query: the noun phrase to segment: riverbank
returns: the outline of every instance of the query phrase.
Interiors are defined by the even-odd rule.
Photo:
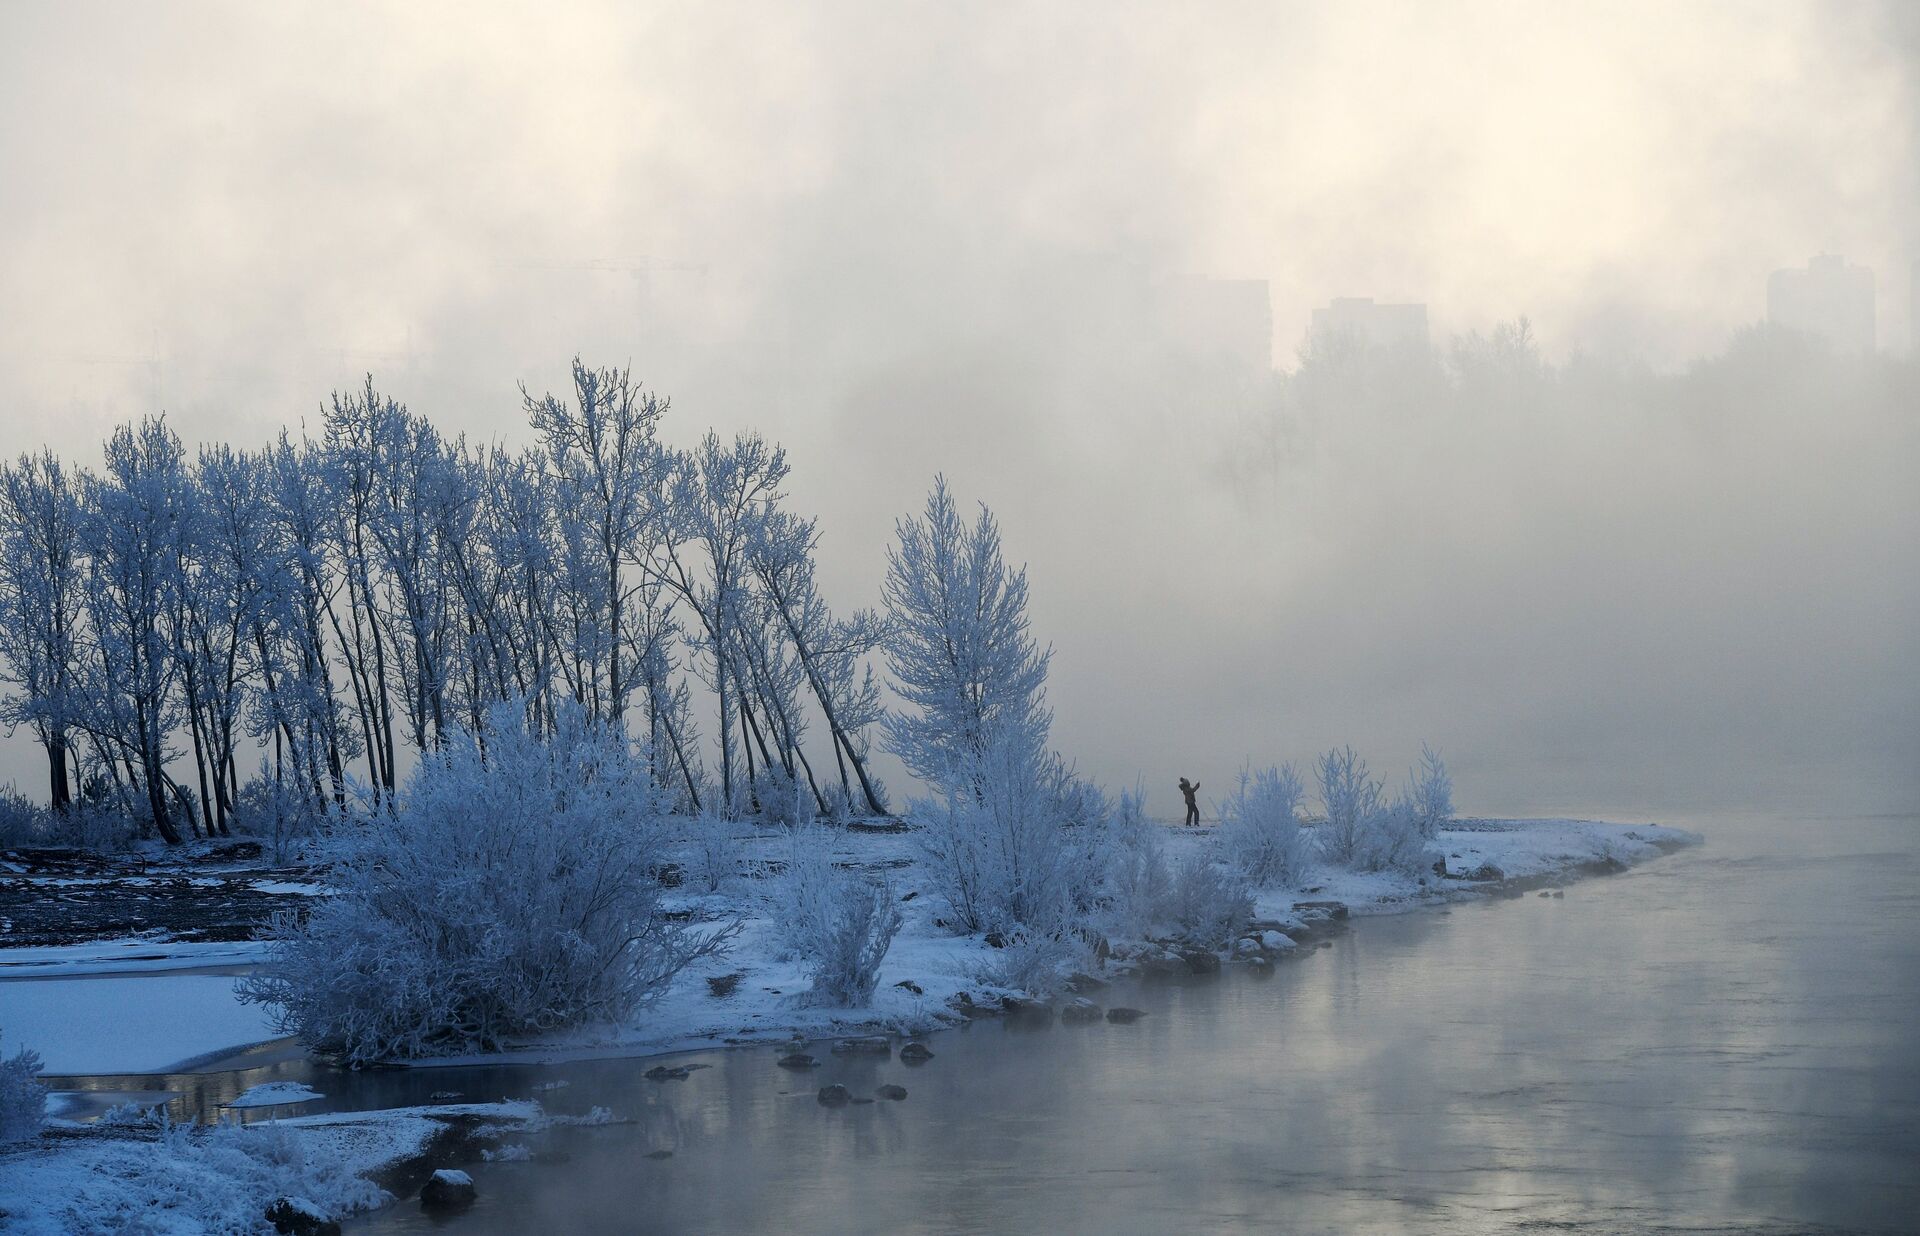
[[[907,920],[884,966],[874,1008],[857,1012],[812,1007],[797,963],[779,957],[774,928],[753,894],[751,874],[782,842],[777,835],[742,837],[717,890],[692,891],[684,875],[674,908],[698,921],[747,920],[732,954],[679,978],[658,1004],[628,1024],[519,1044],[509,1053],[430,1064],[517,1065],[650,1055],[696,1048],[805,1040],[825,1056],[830,1040],[870,1034],[913,1034],[1032,1005],[1031,995],[996,982],[999,951],[983,938],[948,935],[912,861],[912,838],[903,834],[860,831],[836,836],[835,861],[888,877]],[[1623,869],[1699,839],[1676,829],[1563,820],[1462,820],[1440,834],[1447,874],[1408,875],[1321,870],[1299,888],[1260,893],[1254,921],[1225,960],[1265,966],[1310,944],[1351,915],[1385,914],[1551,886],[1588,874]],[[187,1156],[172,1172],[225,1171],[258,1207],[305,1188],[331,1199],[307,1198],[326,1213],[342,1214],[374,1203],[348,1183],[399,1170],[418,1174],[426,1141],[408,1139],[459,1112],[437,1105],[283,1120],[239,1130],[175,1134],[163,1153]],[[112,1129],[94,1132],[95,1143],[65,1128],[34,1150],[0,1159],[0,1200],[20,1216],[47,1216],[60,1199],[59,1182],[86,1179],[88,1171],[121,1181],[129,1197],[170,1177],[137,1165],[152,1145],[118,1146]],[[1096,981],[1130,973],[1218,969],[1220,956],[1183,951],[1171,941],[1109,941]],[[344,1178],[331,1166],[345,1127],[363,1129]],[[1209,842],[1205,830],[1169,830],[1168,846],[1175,856]],[[383,1194],[406,1196],[407,1183],[395,1177]],[[385,1122],[395,1130],[386,1142],[371,1133]],[[546,1118],[522,1111],[510,1117],[524,1122]]]

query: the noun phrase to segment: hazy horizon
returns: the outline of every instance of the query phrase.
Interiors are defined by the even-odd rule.
[[[1275,6],[785,7],[265,9],[234,5],[0,7],[0,428],[5,457],[43,446],[92,467],[113,424],[162,410],[185,439],[259,446],[365,374],[451,437],[528,442],[517,386],[561,390],[569,358],[624,366],[672,401],[668,440],[754,428],[790,448],[794,507],[821,517],[826,595],[839,610],[875,604],[894,519],[917,509],[935,472],[1000,515],[1010,558],[1030,564],[1035,635],[1054,647],[1055,745],[1111,789],[1142,781],[1167,813],[1182,773],[1221,793],[1234,770],[1350,741],[1395,781],[1425,737],[1450,756],[1466,811],[1662,813],[1716,805],[1911,809],[1920,799],[1920,433],[1909,281],[1920,253],[1920,9],[1892,2],[1590,6]],[[1629,392],[1666,391],[1685,404],[1608,403],[1603,378],[1563,382],[1552,416],[1529,417],[1537,393],[1501,391],[1437,417],[1409,415],[1413,381],[1319,403],[1298,377],[1187,372],[1153,291],[1193,275],[1267,281],[1274,363],[1293,372],[1312,309],[1342,295],[1425,302],[1437,344],[1526,315],[1549,362],[1583,356]],[[1738,342],[1765,314],[1766,275],[1825,251],[1875,269],[1881,351],[1845,395],[1815,387],[1743,417],[1766,373]],[[40,795],[41,766],[23,734],[0,743],[0,776]]]

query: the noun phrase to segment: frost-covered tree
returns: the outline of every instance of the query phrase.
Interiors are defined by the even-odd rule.
[[[101,745],[110,769],[125,768],[155,829],[171,844],[184,839],[174,824],[177,792],[166,771],[181,716],[178,687],[183,546],[190,529],[192,495],[181,442],[161,418],[147,418],[135,426],[120,426],[108,441],[104,473],[86,478],[82,527],[87,561],[87,604],[93,641],[86,682],[87,728]]]
[[[672,457],[659,441],[656,430],[668,404],[633,381],[630,369],[587,367],[577,356],[572,363],[573,401],[548,394],[537,400],[522,387],[527,414],[542,441],[543,463],[555,497],[554,514],[564,524],[581,573],[592,578],[575,615],[581,634],[594,636],[577,660],[586,671],[576,684],[575,697],[595,715],[624,727],[626,703],[640,670],[629,658],[626,630],[636,606],[645,601],[636,567],[650,558],[651,545],[663,530],[665,487]]]
[[[789,641],[828,727],[845,801],[854,798],[848,768],[856,776],[867,811],[883,815],[886,807],[866,766],[866,728],[880,717],[879,693],[870,668],[862,668],[863,660],[879,646],[885,636],[885,625],[872,613],[860,610],[844,621],[834,619],[815,585],[814,566],[818,532],[815,522],[784,512],[773,512],[761,523],[751,547],[751,560],[767,613],[778,623],[780,634]]]
[[[1043,701],[1050,652],[1037,649],[1028,629],[1026,572],[1005,566],[997,523],[984,505],[972,526],[962,523],[944,478],[937,477],[922,517],[897,522],[898,544],[889,550],[884,592],[890,621],[885,648],[895,690],[907,707],[890,714],[883,723],[889,747],[915,776],[930,784],[946,785],[957,771],[1007,761],[1012,750],[1023,744],[1044,746],[1050,719]],[[1011,757],[1026,762],[1025,752]]]
[[[710,430],[695,449],[675,456],[670,482],[670,525],[651,560],[650,573],[689,606],[699,622],[694,647],[706,656],[711,673],[708,682],[716,696],[722,799],[732,804],[735,797],[736,741],[748,764],[742,788],[750,794],[754,777],[753,742],[764,743],[764,734],[754,735],[749,668],[742,663],[741,646],[751,575],[749,555],[760,525],[781,497],[780,487],[789,471],[784,452],[755,433],[742,433],[729,445]]]
[[[685,965],[724,946],[731,931],[688,927],[667,916],[656,871],[669,857],[665,799],[617,730],[572,706],[558,713],[550,739],[529,728],[523,702],[496,705],[482,735],[456,731],[442,749],[423,756],[390,823],[340,832],[327,853],[336,893],[317,904],[304,923],[284,921],[268,962],[242,984],[243,998],[275,1006],[281,1027],[353,1064],[498,1047],[517,1036],[625,1018],[652,1000]]]
[[[898,523],[899,544],[890,550],[885,595],[891,612],[886,651],[898,694],[909,708],[889,715],[883,725],[891,750],[936,793],[914,811],[919,843],[954,923],[965,930],[1064,932],[1069,930],[1098,874],[1088,848],[1091,832],[1072,828],[1068,817],[1074,778],[1047,746],[1051,717],[1043,695],[1049,655],[1036,648],[1028,631],[1026,574],[1004,566],[997,525],[985,507],[971,527],[961,524],[943,479],[937,478],[923,518]]]
[[[1454,814],[1451,777],[1441,757],[1432,747],[1423,742],[1421,761],[1410,773],[1407,797],[1418,823],[1421,834],[1426,840],[1432,840],[1443,826],[1451,822]]]
[[[1320,849],[1328,860],[1345,866],[1359,866],[1366,862],[1368,849],[1367,827],[1381,806],[1381,785],[1371,777],[1366,764],[1349,745],[1328,751],[1316,761],[1315,769],[1325,821],[1319,829]]]
[[[1258,886],[1295,885],[1305,876],[1311,856],[1311,841],[1299,824],[1305,791],[1298,774],[1291,764],[1254,771],[1242,770],[1235,791],[1221,807],[1221,822],[1214,837],[1228,863],[1241,875]]]
[[[29,1139],[38,1136],[44,1124],[45,1088],[37,1079],[42,1067],[40,1059],[36,1052],[23,1048],[10,1057],[0,1057],[0,1145]]]
[[[49,803],[56,812],[65,811],[73,796],[70,743],[80,701],[75,698],[82,583],[80,510],[78,495],[62,464],[49,450],[0,468],[0,665],[19,694],[0,698],[0,724],[28,726],[45,753],[49,772]]]

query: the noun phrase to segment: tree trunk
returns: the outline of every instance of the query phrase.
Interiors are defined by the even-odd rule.
[[[72,791],[67,762],[68,745],[65,730],[57,727],[50,733],[45,745],[48,757],[50,778],[49,797],[52,810],[58,813],[65,813],[72,803]]]

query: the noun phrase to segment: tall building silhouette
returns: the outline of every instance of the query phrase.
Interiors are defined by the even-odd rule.
[[[1429,342],[1427,310],[1423,303],[1379,303],[1370,298],[1334,298],[1326,307],[1313,310],[1312,331],[1317,340],[1348,336],[1369,347],[1426,349]]]
[[[1873,272],[1869,268],[1849,265],[1841,255],[1820,254],[1810,259],[1806,268],[1776,270],[1768,279],[1768,322],[1808,333],[1827,339],[1837,349],[1868,353],[1876,347],[1875,288]]]

